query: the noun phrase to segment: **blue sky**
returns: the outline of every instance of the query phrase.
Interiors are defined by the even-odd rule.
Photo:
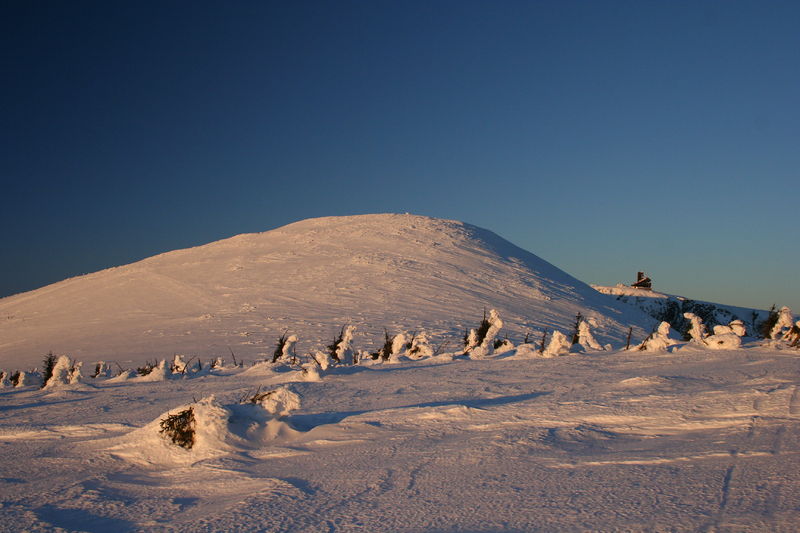
[[[797,183],[800,171],[800,2],[568,2],[128,2],[12,2],[0,8],[3,71],[0,150],[1,296],[179,248],[202,244],[241,233],[267,230],[308,217],[383,212],[408,212],[462,220],[490,229],[589,283],[630,282],[638,269],[648,271],[658,289],[695,298],[756,307],[785,304],[800,310]]]

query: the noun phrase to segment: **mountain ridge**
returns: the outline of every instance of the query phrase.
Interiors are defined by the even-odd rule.
[[[346,322],[358,327],[360,348],[372,348],[384,331],[425,331],[431,335],[449,339],[454,350],[464,329],[477,326],[484,308],[497,308],[506,322],[508,335],[515,336],[556,328],[567,332],[579,311],[592,321],[602,342],[621,341],[631,324],[642,335],[651,327],[651,318],[598,292],[548,262],[485,229],[461,222],[407,214],[379,214],[307,219],[265,232],[242,234],[203,245],[162,253],[139,261],[72,278],[39,289],[0,299],[0,356],[7,367],[8,361],[37,363],[46,351],[65,352],[78,359],[138,359],[171,356],[174,351],[202,356],[222,355],[233,349],[240,357],[259,358],[271,350],[276,338],[287,330],[300,336],[302,351],[320,346]]]

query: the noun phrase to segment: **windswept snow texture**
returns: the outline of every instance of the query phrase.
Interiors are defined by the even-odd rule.
[[[141,363],[147,359],[171,357],[175,352],[207,358],[228,354],[231,348],[239,359],[270,358],[277,339],[284,331],[299,336],[298,355],[327,345],[346,323],[356,326],[355,348],[376,350],[382,342],[384,327],[391,333],[425,332],[436,345],[449,338],[453,350],[466,329],[477,327],[484,309],[496,308],[505,323],[504,333],[522,338],[525,333],[557,328],[569,333],[578,311],[588,318],[599,341],[623,343],[629,325],[636,326],[636,336],[643,338],[656,322],[639,311],[603,295],[545,261],[486,230],[462,223],[419,216],[386,214],[310,219],[263,233],[241,235],[199,247],[171,252],[131,264],[71,279],[0,300],[0,369],[33,368],[50,351],[90,363],[97,360]]]
[[[523,349],[477,360],[449,355],[398,363],[334,368],[317,383],[297,382],[299,372],[269,365],[217,370],[200,377],[155,382],[98,380],[51,389],[0,390],[0,529],[20,531],[80,531],[121,533],[131,531],[361,532],[666,531],[796,531],[800,518],[800,351],[751,345],[735,351],[710,351],[687,344],[669,353],[607,352],[542,359]],[[198,444],[189,451],[171,444],[158,433],[159,418],[185,409],[194,404]],[[275,418],[257,405],[237,403],[255,391],[276,389],[283,383],[300,398],[290,413]]]

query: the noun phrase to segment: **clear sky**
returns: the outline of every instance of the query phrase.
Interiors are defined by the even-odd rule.
[[[385,212],[409,212],[466,221],[493,231],[589,283],[632,282],[637,269],[650,273],[657,289],[698,299],[765,308],[776,302],[800,311],[798,224],[800,156],[800,1],[560,1],[88,2],[10,0],[0,7],[2,57],[0,167],[0,296],[33,289],[68,277],[247,232],[263,231],[309,217]]]

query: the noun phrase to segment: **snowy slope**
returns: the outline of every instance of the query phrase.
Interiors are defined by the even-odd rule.
[[[140,362],[148,358],[171,356],[175,352],[205,357],[228,354],[230,347],[239,358],[252,360],[270,353],[278,336],[286,330],[300,336],[299,351],[304,353],[329,342],[344,324],[355,324],[358,348],[376,349],[386,328],[391,332],[424,330],[438,341],[448,340],[453,350],[465,328],[477,326],[484,308],[497,308],[506,324],[505,331],[520,340],[527,331],[538,336],[543,328],[569,331],[578,311],[591,318],[599,341],[621,343],[630,324],[641,338],[654,322],[640,312],[599,293],[540,258],[509,243],[493,233],[464,223],[418,216],[386,214],[310,219],[263,233],[241,235],[199,247],[171,252],[131,264],[71,279],[0,300],[0,368],[37,366],[46,352],[65,353],[82,361],[109,360]]]
[[[363,531],[418,532],[649,531],[796,531],[800,518],[800,459],[796,445],[800,436],[800,351],[748,341],[744,350],[709,352],[688,344],[663,353],[611,352],[538,359],[517,352],[482,360],[467,360],[449,355],[415,361],[333,368],[320,382],[296,382],[300,373],[267,364],[241,369],[226,368],[198,377],[177,376],[163,381],[100,379],[44,391],[33,387],[0,390],[0,531],[137,531],[350,532]],[[300,397],[300,406],[281,419],[247,417],[257,406],[236,404],[248,391],[267,390],[285,383]],[[197,445],[191,450],[180,449],[158,433],[159,421],[191,404],[198,410]]]

